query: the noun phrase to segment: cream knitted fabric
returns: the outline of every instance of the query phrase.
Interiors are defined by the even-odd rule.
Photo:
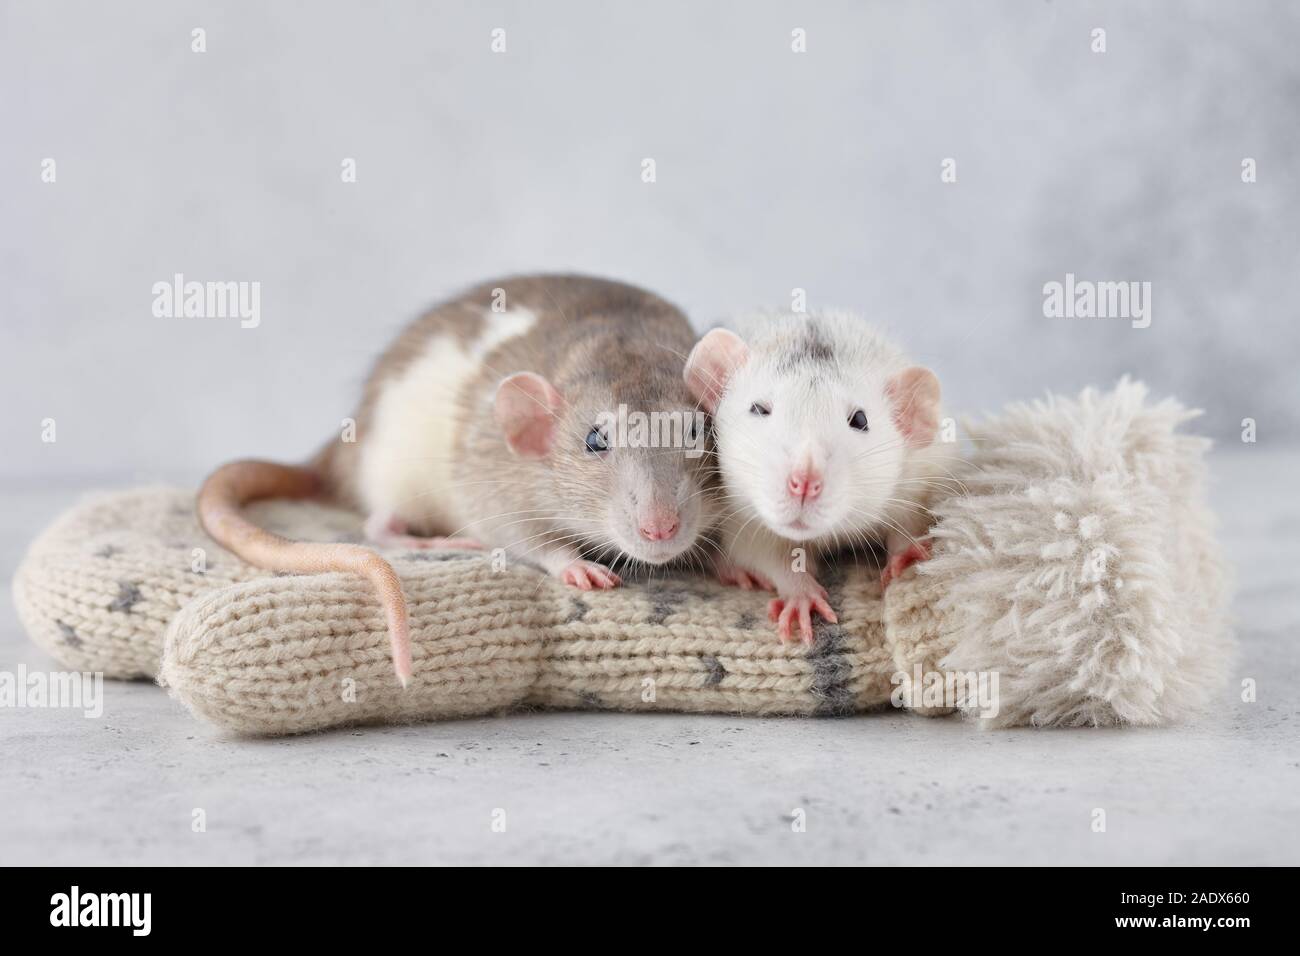
[[[411,686],[403,692],[393,677],[384,620],[368,583],[351,575],[277,576],[251,567],[211,543],[194,520],[192,492],[157,488],[94,496],[68,513],[34,543],[15,581],[15,592],[28,633],[66,666],[121,677],[155,676],[194,712],[224,727],[248,733],[285,733],[349,723],[461,716],[520,706],[716,711],[759,714],[845,714],[888,703],[898,652],[886,642],[875,568],[838,569],[825,576],[842,624],[819,626],[815,646],[781,645],[765,615],[767,596],[731,589],[686,573],[603,592],[579,592],[526,565],[499,569],[481,552],[387,551],[401,577],[411,610],[415,673]],[[359,517],[319,505],[273,502],[250,509],[258,523],[281,534],[312,540],[359,540]]]
[[[58,519],[31,546],[17,573],[13,589],[18,613],[29,635],[67,668],[100,672],[111,678],[153,678],[158,671],[163,631],[179,609],[196,597],[237,582],[266,577],[267,572],[249,566],[214,543],[198,528],[192,492],[155,487],[91,495]],[[249,511],[275,529],[308,528],[318,539],[331,540],[357,534],[356,519],[349,514],[309,504],[290,505],[257,505]]]
[[[368,583],[347,575],[277,576],[251,568],[206,539],[194,519],[191,492],[153,488],[98,496],[76,507],[35,541],[15,580],[15,598],[27,631],[64,666],[120,677],[155,676],[194,713],[226,729],[257,734],[289,733],[345,724],[461,716],[524,706],[815,715],[845,714],[886,705],[896,687],[941,670],[997,675],[999,694],[989,725],[1159,723],[1180,719],[1208,705],[1227,672],[1231,645],[1224,618],[1224,578],[1202,492],[1204,442],[1176,433],[1188,414],[1174,402],[1148,404],[1142,386],[1123,382],[1115,391],[1019,407],[981,426],[963,478],[968,492],[939,504],[934,558],[893,584],[882,602],[873,568],[843,567],[823,576],[842,623],[818,626],[815,645],[780,645],[765,614],[766,597],[682,574],[603,592],[578,592],[522,565],[496,569],[482,552],[390,552],[411,606],[415,680],[403,692],[392,675],[385,625]],[[250,508],[259,523],[284,535],[318,540],[358,540],[358,517],[318,505],[271,503]],[[922,713],[980,709],[976,700],[917,701]]]
[[[549,577],[526,569],[493,571],[489,558],[464,552],[415,568],[412,561],[395,558],[412,611],[414,676],[404,691],[393,676],[383,618],[365,583],[340,575],[253,582],[200,598],[179,614],[168,633],[160,679],[197,714],[225,727],[252,733],[291,732],[332,725],[478,714],[517,706],[726,712],[742,714],[846,714],[888,702],[895,663],[882,629],[874,571],[859,571],[831,585],[845,624],[821,627],[814,647],[779,644],[764,613],[765,597],[683,577],[606,592],[575,592]]]

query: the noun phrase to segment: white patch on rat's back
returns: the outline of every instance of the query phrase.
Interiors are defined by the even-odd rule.
[[[459,530],[445,525],[458,519],[453,503],[458,498],[452,484],[452,462],[459,422],[456,413],[458,394],[481,372],[483,358],[502,343],[527,333],[538,319],[530,309],[518,308],[502,312],[484,311],[484,322],[480,334],[466,349],[453,333],[445,333],[431,337],[421,355],[385,386],[379,398],[361,456],[359,487],[361,501],[368,513],[392,516],[418,527],[429,520],[449,532]],[[517,370],[502,370],[503,375]]]

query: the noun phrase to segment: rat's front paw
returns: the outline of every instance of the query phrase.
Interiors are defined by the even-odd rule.
[[[792,627],[798,622],[801,639],[807,644],[813,642],[812,613],[816,612],[828,623],[838,623],[838,619],[828,602],[828,594],[825,588],[815,581],[811,581],[809,586],[801,592],[773,599],[769,604],[769,619],[776,623],[779,637],[783,643],[792,638]]]
[[[890,554],[881,575],[881,582],[882,590],[886,589],[892,581],[898,578],[912,564],[927,560],[931,557],[931,548],[929,539],[925,539],[919,542],[913,542],[904,550],[896,554]]]
[[[724,585],[738,587],[743,590],[762,590],[775,591],[776,589],[770,579],[758,573],[730,563],[723,563],[718,565],[716,569],[719,580]]]
[[[608,589],[616,587],[622,583],[620,577],[607,567],[599,563],[582,560],[574,560],[562,569],[559,576],[564,583],[587,591],[595,589]]]

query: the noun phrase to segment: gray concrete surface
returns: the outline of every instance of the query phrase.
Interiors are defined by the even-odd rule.
[[[983,732],[970,724],[890,713],[836,720],[544,713],[404,727],[336,732],[276,741],[246,741],[216,736],[149,683],[110,683],[103,718],[50,710],[0,710],[0,862],[13,864],[472,863],[1284,864],[1300,864],[1300,646],[1300,507],[1293,492],[1300,455],[1249,450],[1214,457],[1214,501],[1224,519],[1223,543],[1241,574],[1235,609],[1242,646],[1239,664],[1212,720],[1172,729]],[[30,537],[84,488],[9,484],[2,490],[0,566],[7,580]],[[0,617],[0,670],[54,666],[19,632],[7,591]],[[1243,676],[1258,680],[1258,702],[1243,704],[1236,689]],[[1107,811],[1106,833],[1090,829],[1094,808]],[[190,828],[196,807],[206,814],[206,833]],[[806,814],[806,832],[791,829],[796,807]],[[505,811],[505,832],[492,832],[493,813]]]

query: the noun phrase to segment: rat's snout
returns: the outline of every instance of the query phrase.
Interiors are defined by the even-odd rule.
[[[792,468],[787,480],[786,486],[788,494],[802,504],[811,502],[817,499],[822,491],[824,482],[822,469],[809,457],[805,457]]]
[[[638,515],[638,530],[641,537],[648,541],[664,541],[672,539],[677,533],[680,527],[680,518],[676,508],[661,505],[648,508],[641,511]]]
[[[682,464],[684,460],[655,451],[638,461],[628,460],[621,506],[613,509],[611,529],[617,546],[640,561],[650,564],[663,564],[679,556],[695,544],[700,520],[699,487]]]

